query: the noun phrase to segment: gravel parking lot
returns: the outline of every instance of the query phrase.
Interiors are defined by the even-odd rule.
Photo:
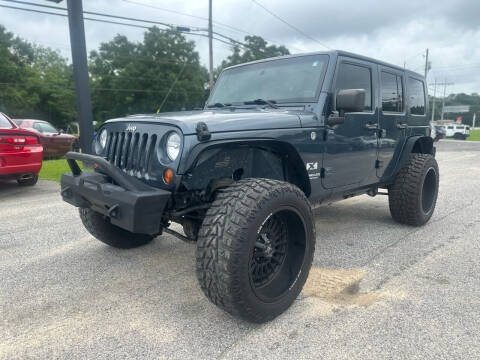
[[[438,145],[437,156],[440,168],[440,192],[436,212],[429,223],[420,229],[399,225],[391,220],[386,196],[369,197],[362,196],[316,209],[317,249],[311,274],[304,291],[289,311],[266,325],[252,325],[233,318],[218,309],[205,298],[198,287],[194,271],[194,247],[165,234],[146,247],[125,251],[110,248],[92,238],[84,229],[74,208],[60,201],[59,184],[43,181],[33,188],[20,188],[14,183],[0,183],[0,359],[48,358],[78,359],[166,358],[197,359],[201,358],[238,359],[253,358],[292,359],[453,358],[477,358],[480,351],[480,194],[480,142],[441,141]]]

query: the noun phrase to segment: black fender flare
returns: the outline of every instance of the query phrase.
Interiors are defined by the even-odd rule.
[[[179,164],[178,173],[184,173],[194,167],[199,156],[203,152],[210,149],[220,147],[227,147],[250,146],[272,150],[286,159],[300,176],[302,183],[300,186],[301,190],[306,194],[307,198],[311,191],[311,186],[307,171],[303,161],[298,152],[292,144],[279,140],[264,138],[245,138],[247,139],[224,140],[218,140],[197,144],[189,153],[186,159]]]
[[[407,139],[403,147],[401,156],[394,171],[394,175],[398,174],[397,173],[409,159],[411,153],[415,153],[430,154],[435,156],[435,148],[433,145],[433,139],[429,136],[412,136]]]

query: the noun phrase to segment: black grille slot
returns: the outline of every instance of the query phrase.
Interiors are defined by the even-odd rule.
[[[139,134],[141,133],[123,132],[111,132],[107,138],[106,153],[106,159],[117,167],[125,171],[131,175],[144,178],[150,176],[152,156],[155,152],[155,146],[157,142],[157,135],[155,134],[150,135],[147,133]]]

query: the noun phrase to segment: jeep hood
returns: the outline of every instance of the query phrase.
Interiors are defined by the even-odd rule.
[[[274,109],[254,109],[214,110],[190,111],[175,112],[146,115],[135,115],[123,118],[109,120],[108,122],[143,122],[173,125],[181,129],[185,135],[196,134],[196,124],[199,122],[204,122],[211,133],[248,130],[257,130],[287,128],[297,128],[302,126],[302,121],[314,117],[314,113],[294,110]]]

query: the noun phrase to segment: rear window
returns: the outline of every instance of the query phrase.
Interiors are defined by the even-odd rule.
[[[410,112],[413,115],[425,115],[425,93],[423,83],[422,81],[412,78],[408,78],[408,97]]]
[[[4,116],[0,113],[0,128],[13,128],[13,127],[10,121]]]

